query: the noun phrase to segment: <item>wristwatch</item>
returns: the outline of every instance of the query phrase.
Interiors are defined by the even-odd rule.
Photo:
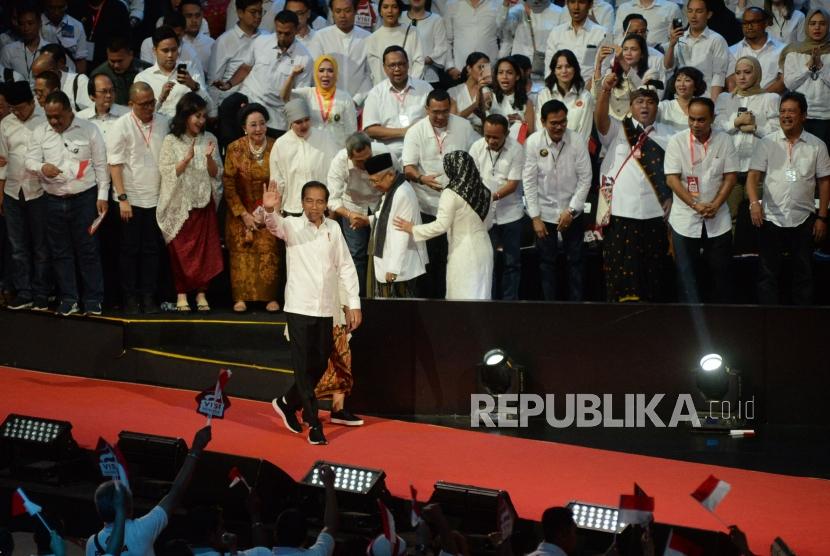
[[[821,222],[827,223],[828,221],[828,217],[827,215],[821,216],[823,215],[817,215],[816,217],[817,219],[823,221]]]
[[[126,193],[122,193],[117,196],[117,200],[120,201],[125,201],[129,198],[128,197]]]
[[[568,211],[572,218],[577,216],[577,210],[572,207],[570,207],[569,206]]]

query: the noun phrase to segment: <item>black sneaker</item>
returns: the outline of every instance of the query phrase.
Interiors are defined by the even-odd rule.
[[[348,426],[360,426],[364,424],[364,420],[344,409],[336,412],[331,412],[330,417],[330,422],[336,424]]]
[[[286,428],[291,432],[297,434],[302,432],[302,427],[297,419],[296,414],[289,409],[284,399],[285,398],[276,398],[272,400],[272,406],[277,414],[280,416]]]
[[[33,302],[31,298],[23,298],[16,296],[7,304],[7,308],[13,310],[19,310],[28,309],[33,306]]]
[[[63,316],[71,316],[69,315],[80,313],[80,308],[76,302],[61,301],[61,302],[57,310],[57,314]]]
[[[129,315],[136,315],[140,313],[140,307],[136,298],[131,296],[125,298],[124,303],[124,314]]]
[[[155,301],[153,295],[145,295],[142,299],[142,305],[144,314],[156,314],[161,312],[159,305]]]
[[[102,314],[102,304],[99,302],[90,302],[85,304],[85,314],[87,315],[98,316]]]
[[[43,312],[49,310],[49,305],[47,299],[35,299],[32,306],[32,311],[38,311]]]
[[[308,436],[308,442],[313,445],[324,445],[328,444],[323,432],[322,426],[319,426],[310,428]]]

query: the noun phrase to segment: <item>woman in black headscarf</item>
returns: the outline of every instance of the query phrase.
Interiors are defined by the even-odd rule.
[[[491,299],[493,264],[493,251],[488,232],[492,222],[491,193],[481,180],[479,173],[471,156],[466,151],[455,151],[446,155],[443,160],[444,170],[449,181],[440,198],[436,220],[428,224],[416,225],[397,216],[394,222],[397,229],[411,233],[416,241],[424,241],[444,233],[448,235],[449,249],[446,280],[447,286],[446,299]]]

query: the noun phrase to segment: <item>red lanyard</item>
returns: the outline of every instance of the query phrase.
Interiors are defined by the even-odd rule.
[[[448,133],[449,132],[445,132],[444,137],[443,139],[439,138],[439,136],[434,127],[432,127],[433,132],[435,137],[438,148],[439,154],[443,156],[443,151],[444,143],[447,137]]]
[[[324,106],[322,98],[317,89],[315,87],[315,92],[321,116],[324,123],[327,123],[328,120],[334,105],[334,96],[331,98],[328,109],[324,111]]]
[[[408,84],[404,91],[402,91],[402,94],[392,87],[392,92],[395,97],[401,106],[402,109],[409,91],[409,86]]]
[[[694,135],[690,130],[689,139],[689,144],[691,164],[692,168],[695,166],[695,158]],[[704,142],[702,144],[704,151],[704,158],[708,151],[708,144],[711,137]]]
[[[134,114],[130,114],[133,120],[149,151],[150,148],[150,140],[152,135],[153,121],[151,120],[148,133],[146,137],[138,120]]]
[[[92,18],[92,27],[90,32],[89,37],[93,36],[98,25],[103,8],[107,0],[103,0],[96,13]]]

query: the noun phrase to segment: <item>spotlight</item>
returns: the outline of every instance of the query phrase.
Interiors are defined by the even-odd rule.
[[[0,427],[0,467],[10,467],[14,476],[21,479],[60,484],[74,472],[74,468],[81,460],[81,453],[71,434],[72,424],[66,421],[15,414],[10,414]]]
[[[708,354],[700,359],[696,381],[697,387],[707,401],[720,401],[725,397],[729,390],[729,369],[724,365],[722,356],[715,354]]]
[[[348,465],[320,460],[315,462],[301,483],[322,488],[323,484],[320,477],[320,467],[324,465],[331,467],[335,474],[335,490],[353,494],[368,495],[376,498],[385,488],[385,474],[383,470]]]
[[[617,508],[576,501],[571,501],[566,507],[572,511],[574,521],[578,528],[607,533],[621,533],[625,528],[626,524],[619,521],[619,509]]]
[[[525,370],[523,366],[516,364],[506,351],[500,348],[489,349],[484,355],[481,362],[477,367],[478,388],[486,394],[496,396],[508,393],[521,393],[524,389],[524,376]]]
[[[515,524],[518,520],[517,514],[508,492],[494,489],[437,481],[428,503],[438,503],[453,528],[465,534],[471,543],[483,541],[489,533],[499,528],[501,523],[509,521]],[[475,547],[470,545],[471,553],[482,553],[483,546]]]
[[[29,443],[47,445],[58,443],[62,436],[67,435],[73,426],[69,422],[12,414],[7,417],[0,430],[2,437],[11,441],[21,441]]]
[[[698,415],[703,429],[730,429],[746,425],[747,421],[741,398],[742,390],[741,374],[738,370],[731,368],[723,357],[716,353],[710,353],[703,356],[694,370],[696,386],[702,398],[703,403],[699,404]]]

